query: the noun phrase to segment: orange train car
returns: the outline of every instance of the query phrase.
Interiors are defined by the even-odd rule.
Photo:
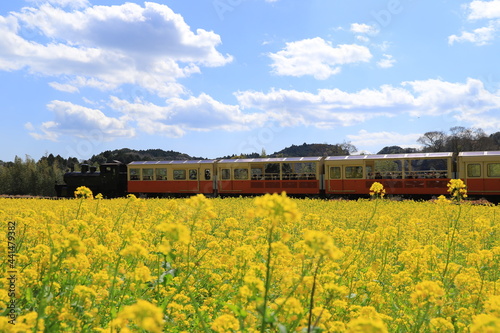
[[[383,185],[388,195],[436,195],[447,194],[447,185],[453,174],[453,154],[448,152],[441,153],[422,153],[400,154],[333,156],[325,158],[325,193],[329,195],[367,195],[373,182],[378,182]]]
[[[463,152],[456,155],[450,152],[374,155],[361,155],[313,157],[260,158],[238,159],[176,161],[148,161],[132,162],[127,165],[127,179],[128,193],[143,194],[147,196],[154,196],[182,194],[231,195],[244,195],[286,192],[293,195],[368,196],[371,185],[376,181],[382,183],[388,195],[415,196],[447,195],[447,183],[453,178],[462,178],[468,186],[468,193],[473,196],[500,196],[500,151],[482,151],[480,152]]]
[[[461,152],[458,156],[458,177],[466,182],[468,194],[475,196],[481,196],[500,195],[500,151],[477,151],[473,152]]]
[[[144,161],[132,162],[128,164],[128,192],[131,193],[156,195],[165,194],[196,194],[200,193],[210,195],[215,193],[215,160],[174,160],[172,161]]]
[[[225,159],[217,162],[217,188],[219,194],[250,194],[279,193],[284,191],[290,194],[298,194],[311,195],[320,194],[322,167],[322,157],[287,157],[285,158],[263,158],[241,159]]]

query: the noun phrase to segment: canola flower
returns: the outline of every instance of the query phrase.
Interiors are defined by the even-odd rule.
[[[449,183],[447,185],[448,189],[447,190],[450,194],[453,200],[458,201],[460,201],[466,198],[467,198],[467,191],[465,183],[460,179],[451,179]]]
[[[374,198],[380,199],[384,197],[386,192],[382,184],[378,182],[374,182],[371,186],[369,190],[369,194]]]
[[[7,232],[10,222],[15,222],[16,255],[14,263],[7,260],[8,242],[0,242],[2,272],[15,271],[15,298],[9,295],[11,286],[7,278],[0,279],[0,332],[298,332],[497,332],[500,328],[500,212],[499,206],[454,205],[407,201],[333,201],[306,199],[291,199],[283,193],[252,198],[206,198],[202,196],[180,199],[142,199],[136,198],[104,199],[97,196],[71,200],[19,199],[0,199],[0,227]],[[15,303],[16,324],[12,326],[7,315],[11,301]]]
[[[79,186],[81,187],[78,187],[74,193],[74,194],[76,198],[91,199],[93,198],[93,194],[92,191],[88,188],[84,186]],[[100,195],[99,198],[102,198],[102,195]]]

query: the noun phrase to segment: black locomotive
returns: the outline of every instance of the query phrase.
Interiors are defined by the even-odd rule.
[[[73,171],[64,174],[64,180],[65,184],[56,184],[55,187],[56,193],[58,197],[74,197],[74,193],[78,187],[85,186],[89,188],[95,196],[100,192],[105,198],[109,198],[125,196],[127,191],[127,165],[118,161],[112,161],[114,162],[100,164],[98,172],[96,167],[85,164],[81,164],[81,171],[77,172]]]

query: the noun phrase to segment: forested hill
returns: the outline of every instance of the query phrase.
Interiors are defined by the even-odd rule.
[[[356,147],[348,143],[338,144],[307,144],[305,143],[301,145],[293,145],[289,147],[283,149],[269,156],[270,157],[298,157],[321,156],[351,155],[350,154],[357,151]]]
[[[99,164],[110,161],[114,161],[114,160],[122,162],[126,164],[133,161],[143,161],[150,160],[154,161],[165,160],[182,160],[205,159],[201,157],[194,157],[184,153],[176,152],[171,150],[167,151],[160,149],[136,150],[125,148],[111,151],[105,151],[97,155],[93,155],[88,161],[92,164]]]

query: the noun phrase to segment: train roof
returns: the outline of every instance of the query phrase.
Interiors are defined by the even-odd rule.
[[[320,161],[323,157],[283,157],[281,158],[253,158],[231,159],[224,159],[219,161],[219,163],[268,163],[291,162],[315,162]]]
[[[172,160],[168,161],[134,161],[129,163],[128,165],[148,165],[152,166],[157,165],[166,165],[166,164],[170,165],[191,164],[210,164],[215,162],[217,160]]]
[[[473,151],[469,152],[461,152],[460,151],[459,156],[469,157],[476,156],[500,156],[500,151]]]
[[[424,159],[441,158],[445,158],[452,157],[453,153],[451,152],[436,152],[432,153],[417,153],[395,154],[377,154],[359,155],[337,156],[332,156],[326,157],[325,161],[344,160],[368,160],[399,159],[397,160],[404,159]]]

